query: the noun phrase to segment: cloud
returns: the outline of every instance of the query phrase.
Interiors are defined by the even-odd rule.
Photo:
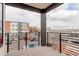
[[[56,8],[56,12],[54,8],[54,11],[50,11],[52,12],[47,13],[47,26],[51,27],[52,28],[58,27],[62,28],[66,27],[64,28],[73,28],[71,27],[75,28],[78,28],[79,30],[79,10],[77,9],[78,10],[66,9],[70,6],[67,4],[65,6],[65,4],[57,9]],[[77,6],[79,9],[78,5]],[[63,7],[64,5],[64,9]]]
[[[68,6],[67,10],[79,10],[79,3],[72,3],[68,4]]]
[[[17,8],[8,6],[6,6],[6,20],[12,21],[21,22],[29,23],[34,26],[40,27],[40,15],[41,14],[30,11]]]
[[[64,10],[60,10],[56,12],[51,12],[50,15],[48,13],[48,17],[56,19],[62,19],[67,18],[71,16],[73,16],[77,14],[77,11]]]

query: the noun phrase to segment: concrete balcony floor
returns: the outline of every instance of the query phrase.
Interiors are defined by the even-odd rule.
[[[14,51],[10,52],[7,54],[5,55],[10,56],[66,56],[66,55],[61,53],[61,55],[57,50],[56,52],[53,48],[49,47],[38,47],[34,48],[28,48],[24,50]]]

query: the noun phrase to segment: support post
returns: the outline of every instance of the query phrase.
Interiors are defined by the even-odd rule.
[[[41,12],[41,44],[42,46],[46,46],[46,13],[44,9],[42,9]]]
[[[22,32],[21,31],[21,22],[19,22],[18,25],[18,50],[20,50],[20,40]]]

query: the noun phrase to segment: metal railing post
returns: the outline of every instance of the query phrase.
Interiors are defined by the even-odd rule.
[[[61,32],[59,35],[59,48],[61,54]]]
[[[40,32],[38,32],[38,46],[40,46]]]
[[[18,50],[20,50],[20,34],[19,32],[18,39]]]
[[[6,33],[7,37],[7,54],[9,51],[9,33]]]
[[[27,42],[29,38],[28,37],[29,32],[26,32],[26,49],[28,44],[27,43]]]
[[[49,43],[48,31],[47,33],[46,33],[47,35],[47,39],[46,37],[47,41],[46,39],[47,43],[46,41],[48,47]]]

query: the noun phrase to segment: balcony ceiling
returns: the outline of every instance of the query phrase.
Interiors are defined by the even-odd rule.
[[[20,8],[22,9],[31,11],[41,13],[41,8],[42,9],[46,9],[44,10],[42,10],[42,12],[48,12],[57,7],[63,4],[64,3],[6,3],[6,5],[15,7]]]
[[[41,9],[45,9],[53,3],[23,3],[25,4],[36,8]]]

